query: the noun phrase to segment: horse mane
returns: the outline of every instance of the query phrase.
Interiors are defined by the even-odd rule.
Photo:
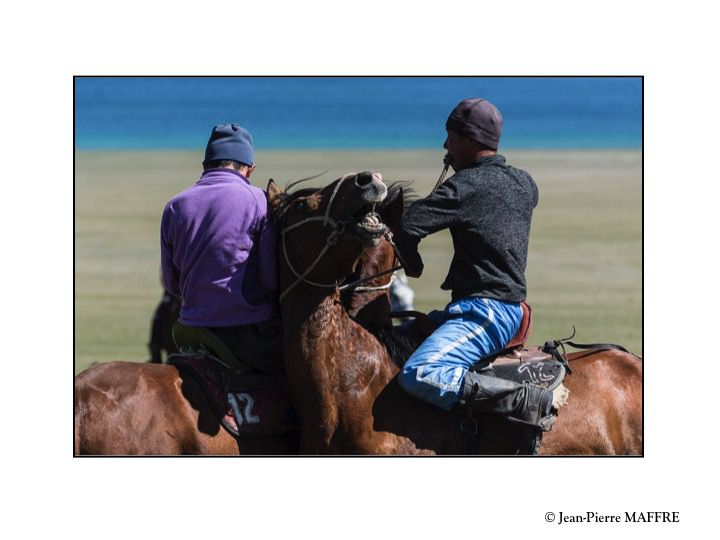
[[[378,210],[383,210],[393,202],[399,195],[402,189],[404,200],[403,212],[408,208],[410,204],[418,198],[416,191],[411,187],[413,182],[411,181],[395,181],[390,183],[386,183],[388,190],[386,197],[377,207]]]
[[[278,194],[280,201],[277,207],[275,207],[272,213],[272,221],[277,226],[281,226],[286,212],[293,202],[302,197],[308,196],[316,192],[322,188],[304,188],[291,193],[285,192]]]

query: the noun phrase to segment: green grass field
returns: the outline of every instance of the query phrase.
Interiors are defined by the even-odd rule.
[[[540,203],[534,215],[527,272],[530,303],[534,310],[533,344],[569,335],[574,324],[577,328],[576,342],[613,341],[642,355],[642,159],[640,151],[510,151],[505,154],[511,164],[530,171],[540,189]],[[75,152],[75,373],[80,372],[93,363],[114,360],[146,361],[151,316],[161,294],[159,262],[159,223],[163,206],[173,195],[196,181],[201,171],[202,152]],[[324,184],[346,172],[373,169],[381,172],[386,180],[412,180],[418,195],[426,195],[437,180],[441,167],[442,151],[280,151],[258,152],[253,184],[264,187],[270,177],[283,184],[330,169],[316,184]],[[420,245],[426,269],[421,279],[409,281],[416,294],[416,308],[424,311],[445,306],[450,294],[439,289],[453,252],[449,236],[445,231],[427,238]]]

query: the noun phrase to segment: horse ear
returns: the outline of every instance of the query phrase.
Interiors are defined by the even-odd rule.
[[[396,231],[400,226],[402,217],[404,210],[404,196],[402,186],[398,191],[397,195],[380,213],[383,221],[392,231]]]
[[[279,206],[282,201],[283,190],[275,183],[273,179],[270,179],[268,183],[267,190],[267,195],[271,208],[275,209]]]

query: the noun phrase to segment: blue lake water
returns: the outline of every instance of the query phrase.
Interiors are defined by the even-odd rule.
[[[439,148],[445,137],[444,122],[452,108],[466,97],[484,97],[497,105],[504,117],[504,133],[500,148],[640,148],[642,143],[642,79],[637,77],[298,77],[79,77],[75,79],[75,144],[77,149],[203,149],[213,124],[237,122],[251,131],[257,149],[278,149],[349,148],[386,149]]]

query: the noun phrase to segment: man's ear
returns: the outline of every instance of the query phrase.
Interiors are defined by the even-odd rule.
[[[280,204],[282,202],[284,191],[275,183],[273,179],[270,179],[266,190],[267,194],[268,200],[272,209],[276,209]]]

